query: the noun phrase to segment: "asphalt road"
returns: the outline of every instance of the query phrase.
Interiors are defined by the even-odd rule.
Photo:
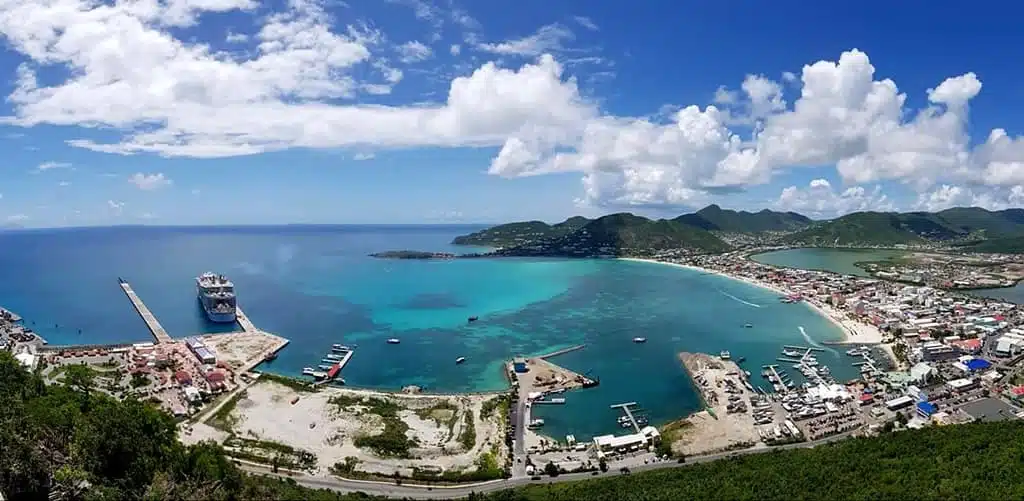
[[[335,478],[291,477],[300,485],[312,488],[322,488],[342,492],[363,492],[371,495],[415,499],[454,499],[466,497],[472,493],[485,493],[508,489],[531,484],[544,484],[584,480],[609,476],[620,475],[618,468],[612,466],[607,473],[596,475],[590,473],[564,474],[554,477],[543,476],[538,480],[532,480],[527,476],[468,485],[427,487],[427,486],[341,479]],[[679,463],[671,461],[653,463],[632,467],[631,472],[638,472],[678,467],[713,461],[739,455],[761,453],[785,449],[808,448],[846,438],[857,430],[851,430],[845,433],[829,437],[813,442],[806,442],[767,448],[739,450],[732,452],[689,457],[686,463]],[[256,473],[270,473],[267,469],[243,464],[244,470]],[[275,475],[283,477],[287,475]]]

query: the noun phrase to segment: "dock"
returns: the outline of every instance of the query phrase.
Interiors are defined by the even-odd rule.
[[[763,367],[764,369],[769,370],[774,377],[774,379],[769,378],[769,381],[775,383],[777,382],[780,389],[780,393],[785,394],[789,392],[789,388],[785,384],[783,379],[776,369],[777,365],[768,365]]]
[[[626,402],[628,403],[614,404],[609,407],[613,409],[619,408],[625,413],[630,423],[634,429],[637,434],[641,433],[640,428],[630,408],[638,404],[635,402]]]
[[[237,304],[235,308],[236,321],[241,327],[243,331],[248,333],[259,332],[259,331],[251,320],[244,313],[240,307]]]
[[[558,356],[583,349],[587,345],[583,344],[569,347],[536,357],[534,358],[543,359],[544,360]]]
[[[145,323],[158,344],[163,343],[170,343],[174,341],[158,321],[155,316],[142,301],[137,294],[127,282],[119,278],[119,282],[121,287]]]

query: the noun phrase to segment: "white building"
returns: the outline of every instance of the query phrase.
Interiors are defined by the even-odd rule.
[[[35,368],[38,361],[38,356],[27,352],[23,352],[15,355],[15,359],[25,367],[30,370],[32,370]]]
[[[660,441],[660,433],[654,426],[646,426],[638,433],[620,436],[608,435],[597,436],[593,438],[594,443],[600,457],[605,453],[615,451],[622,452],[626,452],[631,449],[636,450],[640,448],[645,448],[649,445],[653,445]]]

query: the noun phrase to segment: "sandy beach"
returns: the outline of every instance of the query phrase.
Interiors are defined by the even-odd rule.
[[[838,327],[843,335],[843,339],[836,342],[842,344],[881,344],[883,340],[882,332],[875,326],[853,320],[831,306],[817,303],[806,299],[804,303]],[[742,281],[747,284],[769,290],[780,295],[789,295],[793,293],[775,285],[746,277],[732,275],[716,270],[681,264],[650,259],[636,258],[618,258],[623,260],[658,264],[665,265],[713,274],[734,280]]]

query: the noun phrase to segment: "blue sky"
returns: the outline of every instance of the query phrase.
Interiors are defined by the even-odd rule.
[[[855,210],[916,210],[975,204],[996,209],[1024,204],[1024,144],[1020,108],[1024,95],[1018,64],[1024,44],[1016,3],[994,9],[968,9],[958,2],[863,2],[852,8],[821,2],[606,2],[521,0],[516,2],[251,0],[144,0],[112,2],[77,0],[0,0],[0,72],[4,72],[0,138],[4,151],[0,224],[38,227],[125,224],[381,223],[497,222],[631,211],[654,216],[674,215],[713,203],[740,209],[775,208],[826,218]]]

